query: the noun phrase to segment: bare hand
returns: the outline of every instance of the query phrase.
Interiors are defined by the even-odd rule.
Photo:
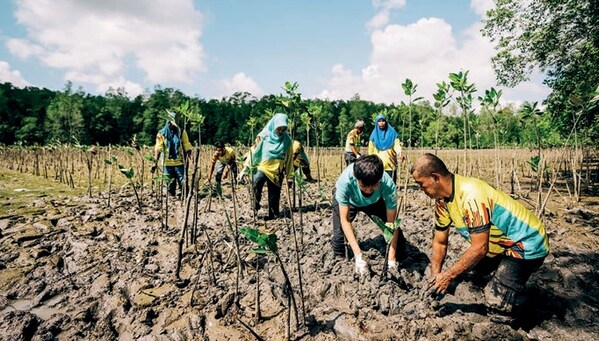
[[[433,288],[434,286],[434,292],[438,294],[444,294],[451,283],[452,281],[452,277],[446,272],[441,272],[431,279],[432,285]]]

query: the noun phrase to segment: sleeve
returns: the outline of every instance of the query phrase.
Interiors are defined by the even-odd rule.
[[[159,132],[156,136],[154,150],[157,151],[163,151],[164,142],[164,138],[162,134],[160,133]]]
[[[392,180],[390,176],[385,172],[383,174],[382,194],[387,210],[395,210],[397,207],[397,188],[395,184]]]
[[[184,130],[182,134],[183,147],[185,151],[189,151],[193,148],[192,147],[187,134],[185,130]]]
[[[372,140],[369,140],[368,149],[368,155],[378,154],[377,153],[377,151]]]
[[[357,135],[354,130],[351,130],[347,137],[347,141],[350,146],[356,144],[356,139]]]
[[[491,228],[491,221],[490,208],[485,197],[483,192],[480,190],[470,190],[467,196],[462,209],[465,224],[468,228],[470,234],[474,234],[483,232]]]
[[[338,202],[340,206],[348,206],[350,205],[349,200],[349,195],[348,191],[347,184],[338,182],[336,185],[335,198],[337,202]]]
[[[447,230],[452,224],[447,205],[444,201],[437,200],[435,206],[435,230],[442,231]]]

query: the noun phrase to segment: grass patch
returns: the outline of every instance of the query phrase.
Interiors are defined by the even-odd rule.
[[[0,203],[0,217],[10,215],[22,215],[34,213],[41,209],[38,207],[32,207],[30,204],[38,198],[46,197],[46,201],[52,200],[63,199],[69,197],[81,195],[85,193],[86,188],[79,188],[71,189],[68,185],[49,180],[39,176],[2,169],[0,173]]]

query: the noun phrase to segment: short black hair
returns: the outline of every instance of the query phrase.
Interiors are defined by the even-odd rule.
[[[440,158],[433,154],[429,153],[424,153],[415,165],[411,167],[410,172],[412,175],[417,170],[418,175],[425,176],[430,176],[433,172],[442,176],[447,176],[451,174],[444,163]]]
[[[357,180],[361,181],[363,185],[368,186],[372,186],[378,183],[382,179],[384,170],[383,163],[381,159],[376,155],[369,155],[358,158],[353,164],[354,170],[354,175]]]
[[[220,141],[216,141],[218,142],[215,142],[214,146],[217,148],[224,148],[224,144]]]

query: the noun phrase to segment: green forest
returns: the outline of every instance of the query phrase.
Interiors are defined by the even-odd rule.
[[[362,100],[357,93],[351,100],[335,100],[301,99],[298,83],[285,83],[280,94],[256,98],[248,93],[237,93],[223,99],[206,99],[190,97],[175,89],[157,86],[145,94],[131,98],[121,89],[112,90],[102,95],[93,95],[75,90],[70,82],[59,92],[32,87],[18,88],[9,83],[0,84],[0,143],[7,145],[46,145],[56,143],[78,143],[90,145],[130,145],[132,141],[144,145],[153,145],[156,132],[165,124],[164,116],[167,110],[183,113],[192,112],[202,118],[201,124],[192,124],[182,115],[179,125],[185,125],[194,143],[211,144],[219,140],[232,145],[249,143],[274,113],[283,112],[290,116],[294,138],[309,146],[341,146],[356,120],[360,119],[366,121],[365,140],[373,127],[373,118],[380,113],[385,113],[397,131],[404,146],[434,148],[484,148],[521,146],[535,148],[567,145],[574,142],[572,133],[576,130],[577,143],[596,144],[599,131],[596,119],[596,108],[572,105],[574,112],[565,114],[541,110],[539,103],[524,103],[521,107],[511,106],[502,107],[499,102],[501,92],[493,89],[485,90],[485,96],[473,98],[475,84],[467,84],[467,73],[459,72],[438,85],[438,91],[430,100],[418,96],[417,86],[408,79],[402,84],[406,101],[388,105]]]

